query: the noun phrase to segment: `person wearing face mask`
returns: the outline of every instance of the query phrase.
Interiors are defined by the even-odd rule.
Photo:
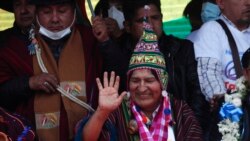
[[[95,79],[101,72],[101,55],[98,54],[97,43],[107,40],[108,35],[103,33],[98,29],[103,29],[104,21],[99,17],[93,18],[99,22],[93,26],[94,31],[88,26],[75,24],[76,9],[76,0],[30,0],[29,2],[37,7],[35,17],[36,23],[36,27],[32,27],[28,34],[32,42],[20,48],[20,42],[12,42],[13,48],[0,51],[0,99],[6,103],[14,105],[13,109],[22,115],[27,115],[28,119],[35,125],[39,140],[52,141],[64,141],[73,140],[74,136],[74,127],[77,122],[86,115],[87,109],[82,107],[77,103],[89,102],[94,109],[97,104],[95,94]],[[75,101],[68,100],[67,96],[73,98]],[[24,17],[22,20],[28,19],[28,17]],[[67,93],[66,97],[61,95]],[[94,37],[93,33],[97,36]]]
[[[220,14],[220,10],[218,6],[215,2],[215,0],[204,0],[202,4],[201,10],[201,14],[199,14],[200,19],[201,17],[202,23],[203,23],[213,20],[214,20],[218,19]],[[198,30],[201,26],[200,24],[200,26],[196,28],[198,29],[192,31],[187,37],[187,39],[193,41],[195,38],[196,34]],[[192,8],[195,9],[195,7]],[[190,20],[192,20],[191,18]]]
[[[210,136],[214,141],[221,140],[221,135],[218,131],[218,127],[217,124],[220,120],[218,116],[219,105],[223,102],[223,98],[225,93],[230,93],[236,91],[236,80],[242,76],[242,67],[240,61],[243,54],[250,46],[250,39],[249,41],[250,33],[250,0],[236,1],[238,0],[215,0],[220,9],[221,13],[218,20],[215,20],[204,23],[197,33],[194,40],[195,56],[198,63],[198,67],[197,67],[201,89],[207,100],[210,103],[211,113],[213,121],[211,129],[212,134]]]
[[[116,127],[122,121],[116,121],[112,118],[109,118],[119,107],[126,92],[118,94],[119,82],[119,77],[115,77],[115,73],[111,71],[111,76],[108,80],[108,74],[104,72],[103,85],[98,78],[97,82],[99,90],[99,104],[97,110],[87,119],[87,122],[82,122],[82,128],[78,129],[83,137],[78,141],[95,141],[99,140],[106,141],[183,141],[202,141],[202,131],[190,107],[184,102],[180,100],[177,100],[169,95],[166,90],[169,76],[166,70],[165,60],[163,54],[159,51],[156,33],[153,31],[152,27],[148,22],[145,14],[143,21],[143,33],[135,48],[129,63],[129,68],[127,72],[128,93],[124,102],[124,116],[126,119],[126,127],[124,127],[129,134],[127,138],[120,137],[122,133],[116,130],[116,132],[112,132],[112,128]],[[152,8],[152,5],[145,5],[145,7],[140,8],[140,13],[148,13],[147,12],[148,8]]]
[[[202,5],[201,7],[202,3],[202,0],[191,0],[186,6],[183,11],[183,16],[187,18],[187,20],[188,18],[191,26],[191,32],[196,30],[199,29],[202,24],[201,16],[200,16]]]
[[[105,22],[107,26],[109,32],[109,36],[113,39],[118,39],[122,34],[124,30],[123,21],[124,23],[124,16],[122,10],[122,6],[123,0],[99,0],[95,8],[95,14],[103,17],[104,19],[105,17]]]
[[[150,24],[152,24],[154,32],[156,32],[160,51],[163,53],[166,63],[167,72],[169,73],[169,82],[167,89],[168,92],[172,93],[175,98],[185,100],[194,112],[204,131],[208,125],[207,120],[209,119],[209,115],[207,114],[209,109],[209,105],[206,101],[200,89],[196,67],[197,63],[195,60],[193,45],[190,41],[182,39],[177,38],[169,35],[165,35],[162,28],[162,15],[160,5],[160,0],[127,0],[124,1],[123,10],[125,18],[125,28],[126,32],[120,37],[118,42],[113,46],[100,48],[104,58],[104,64],[109,64],[111,63],[116,64],[105,70],[110,71],[115,71],[117,75],[121,78],[119,90],[121,92],[127,89],[126,72],[128,69],[129,60],[133,52],[135,45],[140,38],[143,33],[142,23],[144,15],[143,10],[144,5],[150,5],[149,15],[148,17]],[[119,57],[114,57],[115,54]]]
[[[202,22],[204,23],[209,21],[218,19],[221,13],[221,12],[218,5],[216,4],[215,0],[204,0],[202,5],[201,16]]]

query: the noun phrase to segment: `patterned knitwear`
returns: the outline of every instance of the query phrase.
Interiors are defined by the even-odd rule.
[[[157,36],[153,30],[151,25],[147,22],[147,18],[145,15],[143,25],[144,30],[142,35],[134,50],[134,51],[130,60],[129,67],[127,74],[127,76],[130,76],[130,73],[137,69],[148,69],[153,70],[157,73],[158,79],[159,79],[163,90],[166,90],[168,75],[166,71],[166,67],[165,60],[162,53],[160,51],[158,45]]]
[[[152,70],[156,72],[157,76],[156,76],[160,82],[162,90],[162,94],[163,98],[159,106],[156,110],[156,114],[154,115],[152,120],[148,124],[147,119],[145,115],[138,105],[131,99],[130,107],[131,112],[134,116],[139,131],[140,141],[163,140],[168,140],[168,129],[169,125],[172,125],[171,109],[170,104],[170,100],[167,94],[166,89],[167,85],[168,75],[166,71],[166,67],[165,60],[162,53],[159,51],[157,36],[152,27],[148,22],[147,16],[148,8],[147,4],[144,8],[145,10],[145,14],[143,24],[143,33],[138,43],[137,43],[129,63],[129,69],[127,75],[129,78],[134,70],[143,69],[147,69]]]

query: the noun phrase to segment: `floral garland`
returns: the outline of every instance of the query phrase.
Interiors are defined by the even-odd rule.
[[[236,80],[236,91],[231,94],[225,94],[225,102],[222,106],[220,110],[220,115],[222,118],[222,120],[218,123],[219,131],[222,135],[222,140],[220,141],[236,141],[240,140],[240,121],[243,114],[242,105],[242,100],[245,98],[247,89],[247,82],[243,75],[242,77]]]

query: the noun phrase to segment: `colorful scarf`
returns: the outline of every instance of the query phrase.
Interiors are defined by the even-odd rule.
[[[163,101],[159,108],[159,109],[152,121],[151,125],[148,129],[145,123],[145,119],[141,113],[140,109],[132,102],[131,103],[131,110],[134,115],[138,126],[140,138],[141,141],[150,141],[154,140],[159,141],[166,141],[168,138],[168,128],[169,124],[172,120],[171,115],[170,102],[167,96],[163,98]]]

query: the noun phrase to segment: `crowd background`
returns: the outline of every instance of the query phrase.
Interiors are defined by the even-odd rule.
[[[183,18],[182,14],[185,7],[190,0],[161,0],[161,7],[163,15],[163,27],[164,31],[168,34],[172,34],[178,37],[183,38],[184,38],[190,33],[191,27],[188,20],[185,18]],[[14,17],[13,13],[10,13],[1,9],[0,10],[0,31],[1,31],[10,27],[12,27],[14,19]],[[97,4],[98,0],[92,0],[93,8]],[[89,19],[91,15],[88,7],[86,7],[86,9]],[[87,1],[85,5],[87,6]]]

